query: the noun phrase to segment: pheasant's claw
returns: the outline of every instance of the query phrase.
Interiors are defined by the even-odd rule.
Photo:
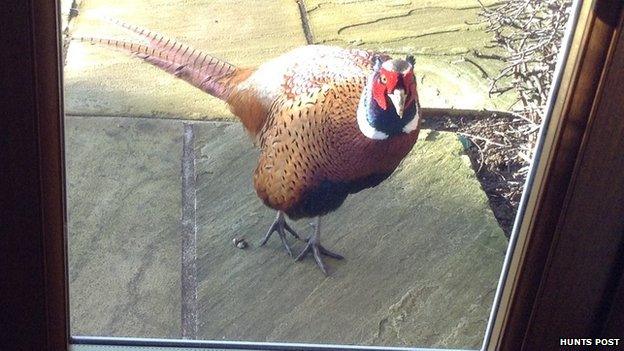
[[[264,246],[267,242],[273,233],[273,232],[278,231],[278,235],[279,233],[279,228],[278,223],[276,220],[270,227],[266,234],[260,243],[260,246]]]
[[[344,256],[341,255],[328,250],[329,249],[324,248],[323,246],[319,245],[319,249],[321,254],[340,260],[344,259]]]
[[[322,270],[325,275],[328,275],[327,269],[322,259],[322,254],[336,259],[343,259],[344,257],[336,253],[332,252],[325,248],[317,242],[316,238],[314,236],[307,239],[307,244],[300,254],[297,256],[296,261],[301,261],[311,250],[315,260],[320,269]]]
[[[288,254],[292,259],[293,255],[293,254],[291,249],[287,242],[284,234],[280,232],[278,232],[282,243],[284,246]]]
[[[294,257],[292,251],[286,240],[286,232],[288,232],[296,238],[300,239],[299,235],[287,224],[284,215],[281,211],[278,211],[278,214],[275,220],[270,227],[268,231],[260,243],[260,246],[264,246],[268,241],[271,236],[274,232],[277,232],[284,247],[290,257]]]
[[[301,240],[300,236],[292,229],[288,223],[284,220],[284,228],[292,235],[296,238],[296,239]]]

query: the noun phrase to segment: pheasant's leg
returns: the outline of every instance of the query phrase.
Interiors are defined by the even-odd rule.
[[[303,259],[311,250],[317,264],[326,276],[328,273],[326,267],[322,260],[321,255],[325,255],[337,259],[343,259],[344,257],[336,253],[330,251],[323,247],[320,243],[320,215],[317,219],[313,235],[306,240],[307,244],[306,246],[296,259],[298,261]]]
[[[285,216],[282,211],[278,211],[275,221],[273,222],[265,236],[259,245],[261,246],[265,245],[273,233],[273,232],[277,232],[288,254],[293,257],[292,251],[286,240],[286,232],[288,232],[293,236],[298,239],[300,239],[299,235],[286,223]]]

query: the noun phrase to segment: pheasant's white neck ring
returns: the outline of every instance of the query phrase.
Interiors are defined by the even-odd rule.
[[[372,126],[368,120],[366,111],[366,107],[362,99],[358,107],[357,114],[357,121],[359,129],[365,136],[371,139],[378,140],[383,140],[388,138],[388,134],[387,134],[376,129]]]
[[[416,104],[416,113],[413,119],[403,127],[403,132],[408,134],[415,130],[419,127],[421,116],[420,108],[419,104]]]

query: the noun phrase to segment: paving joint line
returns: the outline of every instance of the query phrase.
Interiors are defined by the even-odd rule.
[[[306,8],[305,5],[304,0],[296,0],[299,9],[302,26],[306,40],[307,44],[313,44],[314,40],[312,32],[310,26]]]
[[[64,117],[71,118],[91,118],[114,119],[118,118],[121,119],[147,120],[162,121],[181,122],[191,124],[236,124],[241,122],[235,119],[232,120],[218,119],[219,118],[198,120],[184,118],[174,117],[165,117],[147,116],[125,115],[112,115],[100,114],[86,113],[82,114],[70,113],[66,113]]]
[[[181,172],[182,184],[181,188],[182,196],[182,212],[180,224],[181,246],[181,335],[182,339],[197,339],[198,323],[197,292],[198,288],[197,277],[197,229],[196,200],[195,137],[196,132],[194,124],[184,122],[182,153]]]

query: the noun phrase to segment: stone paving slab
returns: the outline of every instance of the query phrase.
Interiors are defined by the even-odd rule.
[[[70,309],[72,335],[104,335],[129,336],[150,335],[166,337],[178,337],[180,328],[180,239],[177,234],[180,211],[180,159],[182,124],[153,120],[118,118],[96,118],[68,117],[65,121],[65,138],[67,179]]]
[[[236,0],[202,1],[172,1],[164,0],[123,2],[107,0],[85,0],[80,9],[80,15],[75,18],[71,34],[75,37],[92,36],[121,39],[137,39],[137,37],[104,21],[102,17],[110,17],[147,28],[177,39],[201,50],[240,66],[256,66],[264,61],[305,43],[298,7],[294,1],[270,0],[252,3],[253,7],[261,6],[262,10],[249,10],[249,1]],[[65,109],[68,114],[146,116],[152,116],[197,119],[212,117],[231,118],[231,115],[222,102],[176,78],[124,53],[86,43],[72,42],[69,48],[65,70]]]
[[[477,21],[478,3],[471,0],[435,2],[426,0],[412,1],[343,1],[309,0],[305,2],[314,42],[350,47],[359,47],[383,51],[398,55],[417,54],[417,75],[422,106],[426,107],[476,109],[508,109],[512,102],[512,93],[491,99],[488,94],[489,84],[488,77],[494,77],[500,68],[498,61],[473,57],[472,50],[484,50],[491,37],[481,26],[470,24]],[[126,31],[112,26],[101,18],[107,16],[149,28],[180,40],[239,66],[255,66],[293,48],[306,43],[298,7],[295,1],[272,0],[259,2],[239,0],[233,1],[186,0],[173,2],[166,0],[119,2],[108,0],[84,0],[80,7],[80,15],[73,19],[70,31],[74,37],[89,36],[123,39],[137,39]],[[70,114],[133,116],[150,116],[191,119],[229,119],[233,117],[222,102],[165,73],[122,52],[73,41],[68,50],[65,72],[66,111]],[[72,1],[64,0],[63,9]],[[487,0],[485,6],[495,1]]]
[[[476,348],[481,342],[507,243],[489,208],[486,199],[457,138],[454,134],[423,131],[416,147],[393,176],[379,186],[350,197],[339,210],[323,220],[324,245],[345,255],[345,261],[326,260],[331,267],[331,277],[325,277],[310,258],[296,264],[283,251],[276,237],[263,248],[257,244],[275,215],[256,196],[250,180],[258,154],[238,123],[206,122],[195,124],[196,138],[199,338],[222,340],[277,341]],[[180,177],[183,125],[181,121],[130,118],[68,117],[66,135],[68,182],[69,251],[72,333],[86,335],[179,337],[180,299]],[[233,246],[232,238],[244,236],[251,246],[244,251]],[[302,235],[311,232],[306,220],[293,223]],[[297,252],[303,244],[293,243]]]
[[[471,29],[481,29],[468,23],[476,21],[480,6],[476,1],[451,1],[446,4],[434,4],[424,1],[341,1],[307,0],[306,4],[315,40],[319,42],[364,43],[382,48],[386,47],[391,48],[390,44],[399,42],[418,53],[449,54],[459,50],[456,46],[480,47],[491,37],[482,30],[474,34],[479,40],[466,41],[464,36],[459,40],[444,41],[436,39],[437,35],[451,32],[465,34]],[[432,51],[430,46],[435,44],[447,50]],[[414,43],[413,39],[427,38]]]
[[[416,54],[416,76],[419,82],[419,95],[423,106],[441,108],[482,109],[507,109],[512,102],[510,94],[493,98],[488,95],[489,85],[488,77],[495,77],[501,66],[501,62],[474,57],[473,51],[484,51],[491,43],[492,35],[485,32],[483,25],[478,25],[478,14],[481,8],[478,2],[473,0],[423,1],[407,1],[403,0],[385,1],[352,0],[346,1],[306,0],[307,10],[315,43],[323,43],[347,47],[356,47],[391,53],[400,56],[408,54]],[[495,0],[483,1],[484,6],[493,5]]]
[[[485,197],[456,136],[450,133],[424,132],[416,147],[394,175],[375,189],[367,190],[349,198],[339,210],[325,217],[322,227],[325,246],[345,255],[345,261],[326,260],[331,267],[331,277],[325,277],[310,258],[296,263],[283,251],[278,239],[274,237],[264,248],[257,245],[274,217],[274,212],[263,206],[253,190],[251,178],[258,154],[238,124],[199,124],[197,133],[198,215],[200,338],[222,340],[313,342],[401,346],[478,347],[481,343],[506,247],[506,241],[489,208]],[[245,237],[252,246],[246,250],[237,249],[232,244],[233,237]],[[309,234],[311,229],[305,219],[293,224],[302,233]],[[302,249],[302,243],[294,243],[295,252]]]

